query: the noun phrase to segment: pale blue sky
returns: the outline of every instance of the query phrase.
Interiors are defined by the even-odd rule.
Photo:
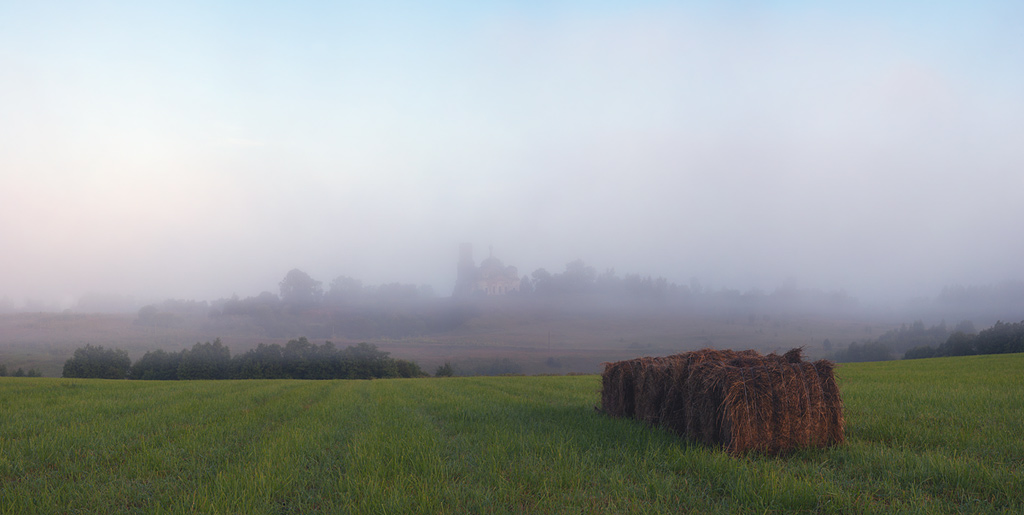
[[[441,294],[450,291],[458,242],[474,242],[481,257],[488,245],[523,274],[582,258],[599,269],[662,275],[683,283],[694,277],[717,287],[770,289],[792,276],[808,287],[844,288],[856,295],[930,295],[946,284],[1021,279],[1024,169],[1024,12],[1020,2],[848,2],[683,2],[448,3],[184,2],[141,6],[135,2],[0,2],[0,299],[73,299],[89,291],[202,299],[270,290],[294,266],[325,282],[346,274],[371,282],[431,283]]]

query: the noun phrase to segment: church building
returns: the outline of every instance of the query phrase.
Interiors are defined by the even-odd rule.
[[[481,262],[480,267],[476,266],[473,257],[472,245],[464,242],[460,247],[460,256],[458,264],[456,285],[453,293],[455,297],[477,295],[502,295],[519,291],[520,283],[517,268],[513,266],[504,266],[502,262],[493,256],[493,247],[490,251],[489,257]]]

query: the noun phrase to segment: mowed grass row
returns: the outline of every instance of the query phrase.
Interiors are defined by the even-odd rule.
[[[631,420],[612,419],[595,412],[600,382],[597,376],[466,378],[363,381],[244,381],[149,382],[0,378],[0,513],[616,513],[809,511],[843,513],[1024,512],[1024,377],[1024,354],[849,365],[838,370],[846,407],[848,444],[835,449],[805,450],[784,458],[753,456],[738,459]]]

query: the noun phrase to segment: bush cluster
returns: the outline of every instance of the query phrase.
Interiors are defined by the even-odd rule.
[[[13,377],[41,377],[41,372],[35,368],[30,368],[27,372],[24,368],[20,367],[9,374]],[[8,367],[4,364],[0,363],[0,377],[8,376]]]
[[[242,354],[232,357],[228,348],[218,339],[212,342],[196,343],[192,348],[176,352],[167,352],[161,349],[148,352],[132,365],[125,351],[89,345],[76,350],[74,356],[65,363],[63,377],[158,380],[225,379],[356,379],[422,377],[426,375],[415,362],[392,358],[388,352],[378,350],[374,344],[362,343],[339,350],[331,341],[318,346],[302,337],[283,346],[276,344],[262,344]]]

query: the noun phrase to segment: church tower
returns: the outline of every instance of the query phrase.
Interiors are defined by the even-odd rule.
[[[473,259],[472,243],[460,243],[459,259],[457,267],[457,278],[455,288],[453,294],[454,297],[462,297],[467,296],[472,292],[473,284],[476,278],[477,268]]]

